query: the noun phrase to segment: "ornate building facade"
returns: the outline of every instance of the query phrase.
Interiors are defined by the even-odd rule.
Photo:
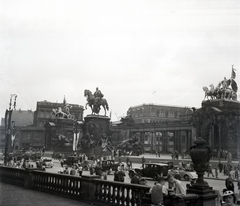
[[[176,150],[180,152],[186,152],[191,145],[194,140],[196,136],[195,131],[192,125],[192,116],[193,110],[189,108],[185,107],[168,106],[164,105],[143,104],[143,105],[132,107],[129,108],[127,114],[128,114],[127,118],[123,119],[122,120],[121,124],[117,124],[114,126],[112,126],[113,134],[113,139],[117,142],[121,141],[121,139],[125,140],[133,137],[137,137],[144,146],[144,150],[147,152],[159,151],[163,153],[168,153],[172,152]]]
[[[50,140],[47,139],[48,126],[50,122],[55,122],[56,128],[63,130],[65,126],[67,127],[68,135],[72,137],[74,132],[73,129],[73,123],[76,119],[80,121],[83,119],[83,113],[84,109],[83,106],[75,104],[67,104],[65,98],[64,99],[63,103],[55,103],[47,101],[41,101],[37,102],[36,112],[28,111],[14,110],[12,116],[12,121],[13,123],[12,128],[12,132],[14,132],[15,136],[13,147],[15,149],[19,149],[28,147],[39,148],[49,146],[49,149],[51,149],[51,145],[48,144]],[[3,150],[5,146],[5,134],[6,130],[3,124],[0,128],[0,135],[1,133],[0,140],[1,144],[0,145]],[[57,119],[63,119],[67,120],[67,124],[58,124],[56,117],[60,117]],[[67,105],[69,111],[64,111],[64,107]]]

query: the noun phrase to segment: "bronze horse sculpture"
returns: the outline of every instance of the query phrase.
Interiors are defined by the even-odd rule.
[[[105,117],[106,115],[106,110],[109,110],[108,104],[106,99],[97,97],[94,96],[91,91],[86,89],[85,91],[84,89],[84,95],[87,99],[87,102],[85,106],[85,109],[87,109],[87,105],[91,107],[92,113],[93,114],[99,114],[101,108],[99,107],[101,106],[103,107],[105,112]]]

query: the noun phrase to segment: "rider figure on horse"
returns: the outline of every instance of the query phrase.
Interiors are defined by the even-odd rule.
[[[104,95],[102,93],[98,88],[97,86],[95,93],[94,91],[94,97],[96,98],[100,98],[101,99]]]
[[[96,99],[96,103],[98,107],[99,111],[100,109],[101,101],[103,96],[104,96],[100,90],[99,90],[97,86],[95,93],[94,91],[94,96]]]

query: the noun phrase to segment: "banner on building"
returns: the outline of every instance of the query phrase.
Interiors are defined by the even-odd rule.
[[[11,142],[12,144],[11,145],[13,146],[15,138],[15,135],[12,135],[11,138]]]

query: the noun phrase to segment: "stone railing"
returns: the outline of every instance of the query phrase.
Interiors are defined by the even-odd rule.
[[[25,170],[25,169],[14,168],[10,167],[0,166],[0,181],[3,182],[23,187],[27,189],[32,189],[39,190],[45,192],[63,196],[76,199],[82,201],[92,203],[95,205],[121,205],[132,206],[151,205],[151,203],[149,191],[150,187],[148,186],[125,183],[103,180],[101,180],[99,176],[93,175],[88,175],[80,177],[68,175],[49,173],[32,169]],[[187,206],[196,205],[199,196],[190,194],[185,197],[184,200]]]
[[[143,204],[145,198],[148,198],[147,194],[149,191],[150,187],[148,186],[132,184],[102,180],[95,179],[93,181],[96,186],[95,195],[96,200],[104,204],[113,205],[142,205],[142,202]]]

